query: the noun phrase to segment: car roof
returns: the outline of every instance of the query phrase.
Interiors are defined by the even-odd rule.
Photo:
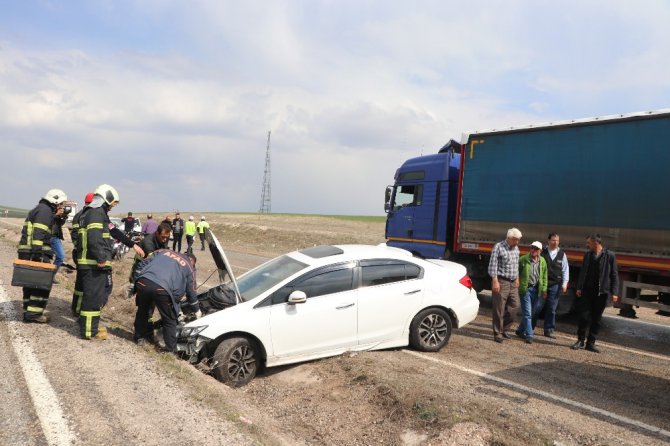
[[[410,252],[399,248],[390,247],[383,244],[377,245],[368,245],[355,244],[350,245],[324,245],[312,247],[302,250],[286,254],[304,263],[314,266],[365,259],[388,258],[402,260],[409,260],[414,258]]]

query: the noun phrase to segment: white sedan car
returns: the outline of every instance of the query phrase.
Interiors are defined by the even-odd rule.
[[[437,351],[447,344],[453,327],[462,327],[477,317],[479,302],[464,266],[448,261],[419,259],[407,251],[386,246],[350,245],[318,246],[290,253],[273,259],[235,279],[222,248],[209,230],[206,238],[223,280],[227,274],[231,280],[200,295],[201,306],[210,313],[181,327],[178,334],[178,350],[192,362],[207,366],[217,379],[231,386],[240,386],[249,382],[262,367],[271,367],[337,355],[350,351],[374,350],[408,346],[423,351]]]

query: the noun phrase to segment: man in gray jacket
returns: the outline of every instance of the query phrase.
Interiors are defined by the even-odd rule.
[[[187,300],[184,305],[189,307],[195,314],[197,318],[201,317],[196,289],[196,271],[195,267],[196,259],[192,254],[182,254],[166,249],[161,249],[139,264],[134,276],[134,280],[137,291],[137,303],[138,307],[134,324],[135,333],[134,338],[137,343],[153,342],[153,326],[149,322],[155,304],[161,316],[163,335],[165,342],[165,349],[170,352],[176,352],[176,335],[177,319],[181,309],[180,299],[185,295]]]

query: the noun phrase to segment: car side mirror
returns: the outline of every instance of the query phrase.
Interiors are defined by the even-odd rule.
[[[306,294],[303,291],[297,290],[291,293],[288,298],[288,303],[289,305],[293,305],[306,302],[307,298]]]

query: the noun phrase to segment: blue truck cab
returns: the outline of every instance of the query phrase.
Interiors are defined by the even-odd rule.
[[[395,174],[395,185],[387,187],[385,208],[388,213],[386,225],[387,245],[405,249],[419,256],[427,258],[443,258],[448,251],[452,249],[460,167],[461,145],[451,140],[435,154],[413,158],[405,161]]]

